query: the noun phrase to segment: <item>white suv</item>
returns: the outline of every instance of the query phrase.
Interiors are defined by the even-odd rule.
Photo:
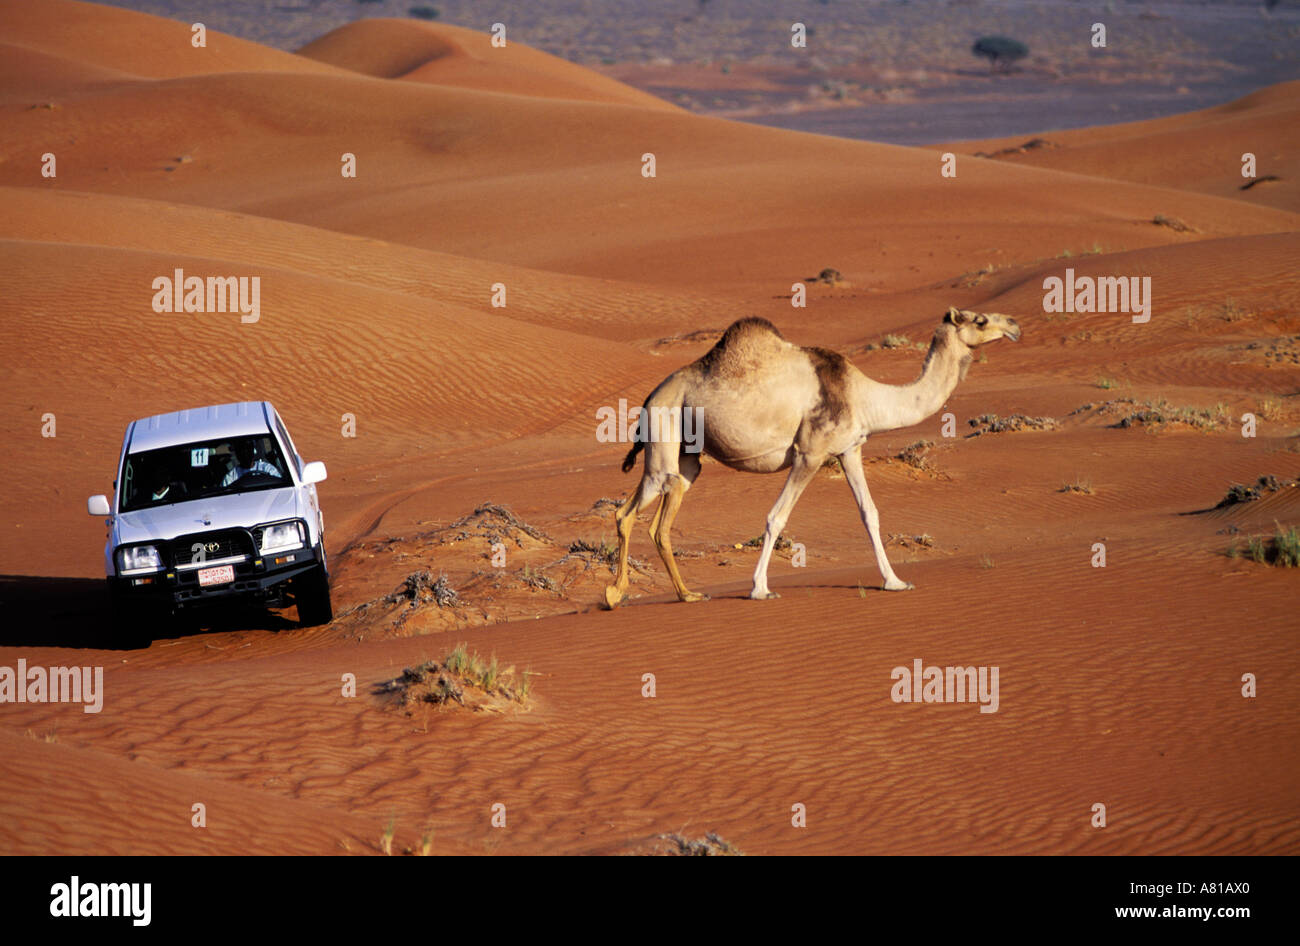
[[[327,623],[333,619],[321,513],[315,484],[327,478],[323,462],[304,463],[273,405],[263,401],[232,403],[153,416],[131,422],[125,431],[112,505],[104,494],[88,498],[90,516],[109,516],[105,563],[117,630],[128,637],[151,639],[154,622],[208,605],[241,600],[285,607],[291,597],[304,627]]]

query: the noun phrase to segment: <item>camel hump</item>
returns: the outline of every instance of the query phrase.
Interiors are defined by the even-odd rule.
[[[742,375],[750,371],[768,355],[786,349],[788,345],[777,328],[767,319],[759,317],[748,317],[732,323],[713,347],[697,363],[706,375],[715,376]]]

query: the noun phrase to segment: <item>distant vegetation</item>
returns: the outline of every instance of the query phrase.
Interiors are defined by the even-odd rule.
[[[1294,480],[1279,480],[1275,475],[1261,475],[1255,484],[1250,486],[1238,483],[1232,484],[1224,497],[1214,508],[1220,509],[1237,504],[1259,500],[1267,493],[1273,493],[1286,488],[1300,488],[1300,479]]]
[[[935,471],[935,465],[933,459],[927,451],[934,446],[934,442],[929,440],[919,440],[910,444],[897,454],[889,459],[895,459],[918,470],[927,471]]]
[[[1073,493],[1085,495],[1093,495],[1093,488],[1090,480],[1077,476],[1074,482],[1063,484],[1058,490],[1058,492],[1067,493]]]
[[[742,851],[722,838],[715,832],[710,832],[702,839],[689,839],[678,833],[657,835],[655,840],[663,843],[653,853],[670,856],[744,856]]]
[[[1019,413],[1004,417],[989,413],[969,420],[967,424],[976,430],[965,437],[968,439],[984,435],[1029,430],[1056,430],[1061,426],[1055,418],[1044,416],[1033,417]]]
[[[1277,420],[1281,416],[1283,407],[1282,402],[1275,398],[1266,398],[1261,400],[1255,412],[1260,417],[1266,420]]]
[[[1136,409],[1128,413],[1111,427],[1126,428],[1137,426],[1160,426],[1173,423],[1180,423],[1203,430],[1210,430],[1225,426],[1229,423],[1229,413],[1226,405],[1219,404],[1212,408],[1175,407],[1163,398],[1134,405]]]
[[[989,58],[992,70],[1009,68],[1010,64],[1027,56],[1029,51],[1027,46],[1019,41],[1004,36],[986,36],[978,39],[972,47],[972,51],[975,55]]]
[[[1164,226],[1178,232],[1189,232],[1194,233],[1198,231],[1177,217],[1173,217],[1162,214],[1156,214],[1152,220],[1152,224],[1160,226]]]
[[[440,12],[437,8],[430,6],[416,6],[410,8],[409,13],[411,17],[427,20],[432,20],[436,19],[440,16]]]
[[[1227,426],[1230,422],[1230,412],[1226,404],[1220,403],[1211,408],[1176,407],[1163,398],[1141,401],[1128,397],[1123,397],[1099,403],[1087,403],[1070,412],[1072,416],[1092,411],[1118,419],[1107,427],[1125,429],[1139,426],[1156,429],[1172,424],[1181,424],[1202,430],[1214,430]]]

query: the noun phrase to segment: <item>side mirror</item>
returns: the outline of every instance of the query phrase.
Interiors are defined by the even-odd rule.
[[[302,480],[305,485],[310,485],[327,480],[327,471],[324,463],[320,461],[314,461],[305,465],[302,474]]]
[[[95,517],[110,516],[111,512],[108,500],[105,495],[100,494],[89,497],[87,503],[88,514]]]

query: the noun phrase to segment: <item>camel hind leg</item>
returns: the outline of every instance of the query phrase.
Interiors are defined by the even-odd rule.
[[[687,602],[709,600],[707,595],[690,591],[685,585],[676,564],[671,545],[671,529],[681,505],[683,497],[700,472],[701,466],[698,454],[681,454],[679,473],[670,477],[663,500],[651,524],[650,532],[671,579],[680,600]]]
[[[665,466],[662,445],[651,443],[647,452],[646,465],[642,478],[636,489],[614,514],[619,538],[619,553],[615,582],[605,588],[605,604],[611,609],[617,607],[625,598],[630,581],[629,556],[630,542],[637,516],[658,498],[660,502],[650,524],[650,534],[658,549],[680,598],[685,601],[701,600],[707,597],[690,592],[685,586],[677,569],[671,547],[671,528],[685,492],[698,476],[701,468],[699,454],[684,454],[671,458],[672,470],[659,468]]]
[[[615,513],[616,526],[619,538],[619,546],[617,570],[614,584],[607,586],[605,590],[605,603],[611,609],[615,608],[625,599],[630,577],[628,561],[631,537],[637,515],[663,494],[651,488],[649,473],[643,475],[637,487]],[[657,510],[655,520],[657,524],[659,514]],[[659,510],[663,508],[662,501]]]

